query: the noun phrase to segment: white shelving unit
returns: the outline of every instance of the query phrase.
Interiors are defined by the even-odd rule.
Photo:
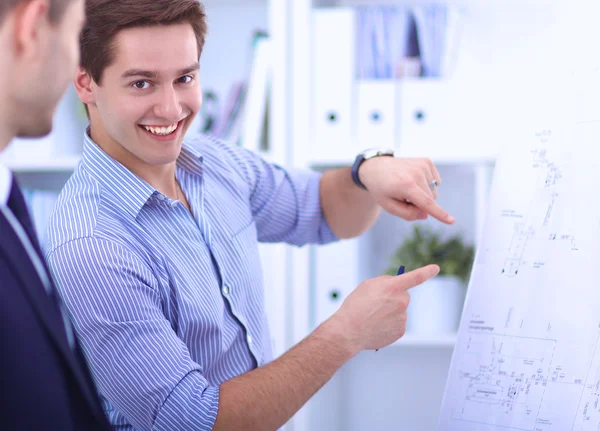
[[[457,333],[429,335],[417,335],[409,333],[391,345],[390,348],[403,347],[432,347],[453,348],[456,342]]]
[[[66,173],[74,171],[81,158],[79,155],[67,155],[54,158],[44,158],[37,159],[34,157],[27,159],[21,159],[7,162],[6,166],[14,172],[23,174],[28,173],[44,173],[48,174],[53,173]]]
[[[455,339],[455,334],[444,334],[429,336],[407,334],[403,339],[378,352],[364,352],[345,366],[293,420],[293,431],[317,430],[346,431],[364,429],[399,429],[394,417],[388,417],[380,406],[389,402],[397,406],[409,402],[415,392],[431,396],[420,396],[427,405],[415,406],[403,421],[402,429],[414,429],[425,430],[435,426],[436,416],[445,382],[445,377]],[[285,35],[289,50],[285,53],[288,63],[288,74],[290,85],[287,89],[287,105],[285,110],[274,112],[273,121],[285,123],[290,130],[289,143],[291,150],[290,165],[301,168],[312,167],[322,168],[351,163],[357,149],[349,141],[350,151],[320,160],[311,153],[314,125],[312,115],[315,94],[312,85],[314,65],[313,45],[323,40],[314,41],[314,13],[317,7],[330,5],[318,4],[309,0],[294,0],[289,8],[290,31]],[[295,303],[309,311],[305,316],[294,315],[294,337],[297,342],[312,330],[310,306],[323,298],[315,298],[316,292],[311,286],[310,274],[314,271],[314,258],[304,250],[292,250],[294,266],[292,282],[292,293]],[[361,405],[357,405],[348,393],[350,387],[358,394],[363,390],[358,388],[365,379],[373,381],[386,380],[398,383],[398,390],[390,392],[372,385],[368,397],[363,397]],[[424,379],[419,386],[401,385],[402,377],[415,370],[433,377]],[[424,423],[418,420],[426,407],[426,416],[434,417]],[[365,273],[374,272],[373,268],[363,268],[360,272]],[[477,160],[486,166],[490,160]],[[456,162],[465,160],[452,160],[447,165],[451,166]],[[347,44],[352,45],[353,40],[346,40]],[[380,367],[382,360],[387,366]],[[369,241],[369,235],[362,242]]]
[[[427,156],[434,161],[442,173],[444,182],[439,202],[455,216],[471,241],[478,242],[486,206],[487,193],[497,152],[510,141],[512,129],[528,124],[533,116],[519,96],[527,93],[529,83],[550,71],[557,58],[550,51],[564,44],[563,22],[558,22],[566,7],[561,1],[446,0],[293,0],[285,3],[288,31],[283,33],[288,49],[283,53],[287,66],[282,72],[287,80],[285,109],[274,111],[272,120],[288,129],[289,166],[324,169],[350,163],[359,148],[356,133],[347,134],[347,147],[341,148],[342,140],[324,139],[315,142],[315,122],[324,121],[325,114],[315,118],[321,94],[315,94],[315,74],[322,56],[314,51],[330,43],[338,46],[342,57],[349,54],[355,39],[346,35],[344,16],[339,19],[327,36],[316,31],[315,14],[356,6],[445,4],[462,9],[470,25],[463,31],[459,60],[454,71],[454,83],[470,90],[470,94],[449,87],[448,83],[420,82],[398,82],[398,86],[411,89],[413,99],[403,101],[413,108],[426,99],[432,109],[439,109],[439,92],[446,92],[453,104],[453,111],[469,109],[472,115],[463,117],[461,125],[449,120],[449,134],[434,130],[418,149],[410,142],[395,142],[401,154]],[[293,431],[323,430],[339,431],[400,429],[430,431],[435,429],[447,372],[456,338],[456,334],[420,335],[407,333],[403,339],[378,352],[364,352],[347,364],[294,419]],[[298,309],[308,311],[302,315],[294,314],[294,341],[300,341],[322,317],[316,319],[312,307],[328,299],[315,289],[312,276],[315,265],[329,266],[305,250],[292,250],[291,295]],[[388,238],[397,238],[397,245],[407,230],[404,223],[383,218],[359,243],[360,257],[359,279],[380,274],[392,249]],[[347,92],[340,92],[342,115],[354,109],[356,88],[347,87]],[[349,82],[353,71],[339,69],[339,82]],[[323,306],[332,312],[344,298],[336,297],[337,305]],[[372,146],[391,146],[387,143],[377,142]],[[337,76],[330,70],[324,70],[326,75]],[[327,64],[335,68],[335,58]],[[456,118],[456,112],[450,112],[452,121]]]

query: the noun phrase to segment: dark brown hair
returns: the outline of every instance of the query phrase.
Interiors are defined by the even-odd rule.
[[[50,7],[49,12],[49,19],[52,24],[56,24],[59,23],[64,14],[64,12],[69,4],[71,0],[49,0]],[[30,0],[0,0],[0,24],[3,22],[9,10],[10,10],[19,4],[28,2]]]
[[[198,57],[201,54],[207,31],[206,15],[202,4],[197,0],[86,0],[86,23],[80,37],[81,59],[81,67],[87,71],[95,82],[100,84],[103,72],[114,60],[114,40],[119,31],[129,28],[188,23],[192,26],[197,40],[198,50]]]

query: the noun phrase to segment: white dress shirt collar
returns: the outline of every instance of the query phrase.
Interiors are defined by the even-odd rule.
[[[12,175],[8,168],[1,163],[0,164],[0,205],[5,206],[7,205],[7,203],[12,185]]]

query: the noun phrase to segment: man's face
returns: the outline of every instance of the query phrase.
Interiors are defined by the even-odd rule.
[[[196,37],[190,24],[132,28],[119,32],[114,41],[115,62],[104,70],[101,85],[91,84],[93,102],[89,105],[92,137],[115,158],[129,167],[145,165],[155,166],[169,164],[176,160],[180,152],[184,135],[201,107],[202,99],[199,80],[198,51]]]
[[[29,51],[32,57],[26,57],[20,61],[15,71],[19,76],[15,77],[12,89],[11,99],[15,117],[14,122],[17,126],[16,135],[20,137],[38,137],[48,134],[52,128],[52,120],[57,106],[72,78],[79,61],[79,35],[83,26],[85,17],[84,0],[71,0],[59,22],[55,24],[49,24],[47,16],[37,23],[38,38],[33,43],[36,47]]]

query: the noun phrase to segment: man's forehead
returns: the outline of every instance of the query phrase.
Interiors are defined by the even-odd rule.
[[[161,24],[142,26],[138,26],[120,29],[115,38],[127,41],[127,43],[140,43],[144,44],[150,41],[157,43],[165,42],[170,43],[174,41],[184,41],[185,37],[195,41],[195,34],[193,28],[190,23],[184,22],[183,23],[169,24],[165,25]]]
[[[189,24],[178,24],[166,26],[137,27],[120,31],[116,36],[113,42],[113,47],[115,54],[115,60],[120,63],[128,63],[132,67],[145,67],[156,65],[164,67],[166,62],[169,62],[168,66],[177,69],[187,66],[193,61],[197,61],[198,46],[193,29]]]
[[[173,25],[171,26],[160,26],[144,27],[122,30],[114,39],[113,48],[115,56],[114,65],[118,68],[120,73],[130,70],[140,70],[151,71],[161,75],[171,75],[190,68],[198,63],[196,38],[190,25]]]

